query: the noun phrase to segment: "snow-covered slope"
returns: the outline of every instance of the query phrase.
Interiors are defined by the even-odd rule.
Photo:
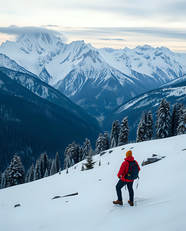
[[[184,75],[172,81],[168,82],[168,83],[163,85],[162,87],[170,86],[174,84],[178,84],[182,83],[186,81],[186,75]]]
[[[0,53],[0,67],[1,67],[13,70],[19,72],[29,74],[37,78],[38,78],[37,75],[35,75],[31,72],[27,70],[21,66],[16,63],[16,62],[12,60],[8,57],[5,55]]]
[[[138,230],[149,231],[185,231],[186,223],[185,196],[186,184],[186,180],[185,176],[186,172],[185,164],[186,160],[186,135],[183,135],[175,137],[138,143],[134,143],[112,149],[111,153],[108,152],[102,156],[97,155],[94,158],[96,162],[94,169],[81,172],[81,162],[69,169],[69,174],[63,171],[61,175],[56,175],[30,183],[0,190],[0,230],[7,231],[17,230],[22,231],[35,231],[40,230],[49,231],[53,230],[58,231],[65,230],[72,231],[76,230],[87,231],[99,231],[127,230],[134,231]],[[112,201],[117,199],[116,197],[115,186],[118,180],[116,175],[125,156],[126,151],[131,149],[135,158],[140,164],[153,154],[158,154],[166,157],[155,163],[141,167],[139,185],[136,190],[137,180],[134,184],[135,200],[135,207],[130,207],[127,202],[128,198],[128,191],[122,190],[124,202],[123,206],[113,205]],[[54,196],[64,195],[77,192],[79,194],[73,197],[68,197],[52,200]],[[22,206],[14,208],[14,204],[19,204]],[[97,166],[100,159],[102,166]]]
[[[115,107],[127,101],[133,97],[150,90],[157,88],[162,85],[181,76],[186,73],[186,54],[177,54],[164,47],[156,48],[146,45],[142,47],[139,46],[133,49],[126,48],[117,50],[108,48],[97,49],[83,41],[76,41],[69,44],[64,44],[61,39],[49,34],[25,34],[15,42],[6,42],[1,45],[0,49],[0,53],[4,54],[23,68],[35,74],[42,80],[54,86],[73,101],[81,106],[93,115],[98,117],[106,111]],[[11,63],[7,68],[11,68]],[[1,66],[5,65],[2,62]]]

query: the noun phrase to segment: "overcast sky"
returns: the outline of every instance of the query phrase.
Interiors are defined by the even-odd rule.
[[[7,40],[14,40],[23,33],[40,32],[48,32],[60,37],[64,42],[69,43],[76,40],[85,40],[86,43],[90,43],[97,48],[103,47],[124,48],[126,47],[133,48],[139,45],[149,44],[154,47],[161,46],[165,46],[176,52],[186,52],[186,0],[158,0],[154,1],[144,0],[51,0],[34,0],[30,1],[20,0],[3,0],[0,5],[0,44]]]

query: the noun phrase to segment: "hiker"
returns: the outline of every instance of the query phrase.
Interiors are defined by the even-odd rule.
[[[137,176],[140,169],[139,164],[135,161],[133,156],[132,155],[132,151],[130,150],[126,152],[126,158],[123,160],[125,160],[121,165],[120,169],[117,175],[120,180],[118,182],[116,186],[116,190],[118,199],[117,201],[113,201],[114,205],[115,204],[123,205],[121,189],[123,186],[127,185],[127,186],[129,193],[129,199],[128,203],[132,206],[134,205],[134,196],[133,183],[134,179],[131,180],[127,179],[127,175],[129,171],[129,166],[131,161],[132,162],[136,165],[137,163],[136,169],[137,167]],[[134,160],[135,162],[133,162]]]

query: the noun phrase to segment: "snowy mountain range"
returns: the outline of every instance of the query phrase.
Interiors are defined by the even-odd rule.
[[[186,145],[185,143],[186,135],[157,140],[129,144],[108,150],[103,156],[98,155],[94,156],[95,163],[93,170],[81,171],[82,161],[69,169],[68,174],[64,171],[58,174],[29,183],[0,190],[0,230],[5,231],[19,230],[20,231],[39,231],[37,230],[49,231],[53,230],[58,231],[64,230],[71,231],[111,231],[115,230],[146,231],[185,231],[186,223],[185,195],[186,187],[186,180],[185,176],[186,172],[185,164],[186,160]],[[141,166],[139,183],[136,179],[134,182],[134,202],[135,206],[131,207],[127,202],[129,197],[128,192],[125,188],[122,189],[123,201],[123,206],[113,204],[112,201],[117,199],[116,195],[115,186],[118,181],[117,174],[121,164],[125,157],[125,152],[131,149],[134,157]],[[141,163],[148,158],[152,157],[153,154],[166,157],[156,162],[142,167]],[[64,196],[73,193],[79,193],[74,196],[55,199],[51,200],[56,196]]]
[[[118,106],[136,96],[140,94],[159,87],[164,84],[186,74],[186,54],[177,54],[172,52],[167,48],[163,47],[159,48],[153,48],[147,45],[143,46],[139,46],[133,49],[126,48],[117,50],[109,48],[95,49],[91,44],[87,44],[83,41],[76,41],[69,44],[64,44],[61,39],[49,34],[25,34],[15,42],[7,41],[0,46],[0,66],[23,72],[30,72],[41,80],[49,84],[59,90],[77,104],[81,106],[92,115],[100,118],[105,112]]]

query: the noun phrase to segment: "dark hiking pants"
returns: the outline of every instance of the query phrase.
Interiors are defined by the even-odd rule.
[[[130,202],[133,202],[134,198],[133,183],[134,182],[125,182],[121,180],[119,180],[116,186],[116,190],[119,202],[120,201],[122,201],[122,197],[121,188],[123,188],[126,184],[129,192],[129,198]]]

